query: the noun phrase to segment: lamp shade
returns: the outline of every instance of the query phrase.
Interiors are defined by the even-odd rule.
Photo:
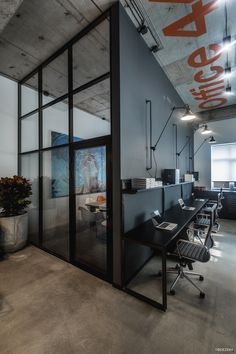
[[[214,137],[212,136],[211,135],[209,142],[211,144],[217,143],[216,142],[216,141]]]
[[[186,110],[185,114],[181,117],[181,120],[186,121],[192,120],[196,118],[196,117],[191,111],[189,107],[190,106],[186,106]]]
[[[205,125],[203,131],[202,130],[201,134],[206,135],[212,133],[212,130],[208,129],[207,125]]]

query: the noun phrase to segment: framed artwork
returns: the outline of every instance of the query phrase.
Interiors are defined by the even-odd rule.
[[[106,191],[106,146],[100,146],[98,147],[80,149],[75,151],[75,189],[76,194],[86,194],[97,193]],[[52,186],[51,191],[52,198],[64,197],[69,195],[69,156],[68,147],[62,147],[52,151],[52,159],[51,163],[52,169]],[[57,146],[62,145],[68,142],[68,135],[52,131],[51,134],[52,146]],[[83,140],[80,138],[75,138],[74,141],[78,141]]]
[[[86,194],[102,192],[106,191],[106,146],[98,146],[100,147],[89,148],[76,150],[75,154],[75,174],[76,190],[76,194]]]

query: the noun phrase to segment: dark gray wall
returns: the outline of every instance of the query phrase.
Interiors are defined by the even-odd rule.
[[[167,210],[173,207],[178,203],[178,198],[179,200],[182,196],[182,186],[180,185],[172,185],[174,186],[170,186],[164,187],[164,210]]]
[[[117,53],[119,53],[119,67],[120,89],[117,93],[113,87],[113,96],[120,100],[120,173],[120,179],[148,176],[146,168],[146,99],[152,100],[153,112],[153,142],[154,144],[164,126],[173,106],[184,106],[182,101],[156,60],[120,4],[118,2],[114,8],[118,10],[119,18],[117,26],[120,35],[116,36]],[[161,209],[161,191],[155,190],[133,195],[123,196],[123,232],[139,225],[150,217],[150,212],[156,209]],[[172,123],[178,124],[178,152],[186,142],[186,136],[190,136],[192,131],[191,127],[179,120],[180,113],[173,115],[157,148],[156,155],[158,166],[156,175],[161,176],[161,170],[165,168],[175,168],[175,131]],[[129,272],[124,275],[127,280],[151,254],[149,249],[131,245],[125,247],[128,263]],[[122,274],[121,263],[122,256],[121,237],[118,230],[114,228],[113,237],[113,281],[115,285],[121,285]],[[189,169],[189,152],[187,147],[181,155],[179,167],[182,175]],[[119,219],[119,201],[113,193],[113,207],[115,211],[113,219]],[[112,187],[117,190],[121,187],[116,183]],[[118,133],[114,127],[113,136]],[[155,175],[153,169],[150,174]],[[113,75],[113,84],[115,79]]]
[[[160,189],[148,190],[149,191],[140,192],[136,194],[123,194],[123,215],[124,233],[134,228],[149,219],[150,219],[150,214],[154,211],[158,209],[162,214],[163,210],[163,205],[162,201],[163,197],[163,190],[161,187]]]
[[[185,183],[187,184],[182,184],[182,199],[184,200],[188,199],[192,197],[193,189],[193,185],[195,184],[191,183]]]
[[[173,106],[183,106],[183,102],[177,93],[167,77],[155,59],[147,46],[122,7],[120,7],[120,88],[121,110],[121,178],[139,177],[148,176],[146,170],[146,127],[145,123],[146,111],[145,99],[152,99],[153,113],[153,142],[155,143],[170,113]],[[158,175],[160,178],[162,168],[175,168],[175,137],[173,123],[178,123],[178,151],[182,148],[186,141],[186,136],[191,135],[191,129],[187,123],[182,121],[178,118],[181,112],[173,113],[173,118],[169,123],[165,132],[157,147],[156,155],[158,166]],[[179,158],[181,174],[182,175],[188,170],[189,164],[189,157],[188,146]],[[154,173],[154,168],[150,173]]]

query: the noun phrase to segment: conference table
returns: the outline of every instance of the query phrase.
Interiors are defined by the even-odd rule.
[[[123,279],[125,278],[124,273],[125,269],[125,242],[135,243],[144,246],[146,246],[154,250],[158,250],[161,255],[161,260],[162,266],[161,270],[162,278],[162,302],[156,301],[136,291],[129,288],[127,284],[123,284],[123,289],[128,293],[164,311],[167,309],[167,290],[166,267],[167,254],[170,244],[171,244],[179,239],[181,233],[201,210],[205,205],[209,199],[190,199],[184,202],[188,206],[194,207],[194,210],[184,210],[180,208],[179,204],[164,212],[163,217],[163,221],[165,221],[178,224],[177,228],[171,232],[158,230],[154,227],[151,219],[143,223],[137,227],[123,234],[122,248],[123,258]]]
[[[102,201],[103,202],[96,201],[93,201],[85,203],[86,206],[89,207],[89,208],[91,212],[95,212],[97,209],[101,211],[105,212],[107,211],[107,207],[106,202]]]

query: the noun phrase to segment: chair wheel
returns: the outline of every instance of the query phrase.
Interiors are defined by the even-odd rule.
[[[175,295],[175,290],[170,290],[170,295]]]
[[[203,281],[204,279],[204,277],[203,276],[199,276],[199,281]]]
[[[205,293],[201,292],[200,294],[200,298],[205,298]]]

